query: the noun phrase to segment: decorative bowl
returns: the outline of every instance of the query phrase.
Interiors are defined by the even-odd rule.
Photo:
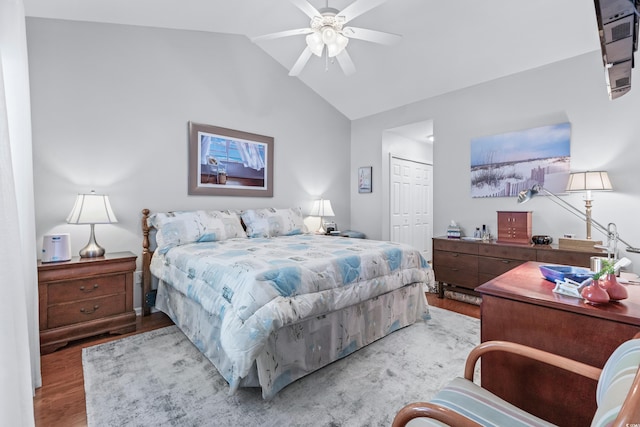
[[[545,235],[536,235],[532,236],[531,241],[534,245],[548,245],[552,243],[553,241],[552,237]]]
[[[555,280],[559,280],[563,281],[567,278],[579,283],[581,283],[587,279],[592,278],[594,273],[587,268],[558,265],[541,265],[539,268],[543,276],[548,280],[555,283]]]

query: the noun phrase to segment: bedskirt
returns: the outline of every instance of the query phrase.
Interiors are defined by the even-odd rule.
[[[414,283],[342,309],[310,318],[282,327],[271,334],[258,356],[248,375],[238,380],[234,374],[232,364],[220,344],[221,327],[222,323],[220,317],[206,311],[197,303],[163,281],[159,281],[156,303],[156,308],[166,313],[191,341],[213,364],[230,385],[230,393],[235,392],[238,387],[261,387],[263,399],[271,399],[282,389],[292,382],[333,362],[399,329],[421,320],[426,320],[430,317],[422,283]]]

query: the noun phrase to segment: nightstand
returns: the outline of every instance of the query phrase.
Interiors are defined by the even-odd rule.
[[[66,345],[70,341],[104,333],[120,334],[136,331],[136,315],[133,309],[133,277],[136,266],[136,255],[130,252],[118,252],[95,258],[84,258],[74,257],[71,261],[48,263],[38,262],[39,321],[41,353],[46,354]]]

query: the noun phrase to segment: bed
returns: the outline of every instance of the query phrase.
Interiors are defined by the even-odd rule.
[[[261,387],[263,399],[270,399],[290,383],[399,329],[430,317],[424,289],[433,282],[433,271],[418,251],[406,245],[390,242],[321,235],[306,233],[300,209],[251,209],[240,212],[228,211],[194,211],[153,213],[144,208],[142,221],[143,237],[143,314],[148,314],[152,305],[169,316],[191,341],[213,364],[229,384],[231,394],[241,387]],[[152,290],[152,283],[157,281],[157,290]]]

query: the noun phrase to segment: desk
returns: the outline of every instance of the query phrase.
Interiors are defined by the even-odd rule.
[[[586,303],[580,299],[553,293],[554,284],[544,279],[539,270],[540,262],[527,262],[476,288],[482,296],[481,315],[481,341],[498,340],[512,341],[568,357],[601,368],[614,349],[640,331],[640,286],[628,285],[629,298],[620,302],[594,306]],[[560,426],[588,426],[596,410],[595,395],[597,382],[517,356],[492,354],[482,357],[482,385],[497,395],[525,410]]]

